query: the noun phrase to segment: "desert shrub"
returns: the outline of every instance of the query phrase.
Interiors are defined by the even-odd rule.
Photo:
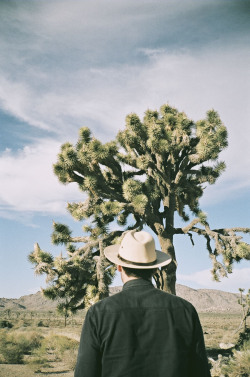
[[[1,332],[0,337],[0,347],[1,363],[14,364],[22,364],[23,362],[24,354],[22,348],[19,343],[13,342],[13,341],[7,332]]]
[[[52,352],[56,355],[59,360],[62,356],[66,350],[73,350],[73,349],[78,347],[79,343],[75,340],[69,338],[65,336],[58,335],[54,335],[52,334],[44,339],[43,346],[47,351],[48,352]]]
[[[32,332],[27,334],[23,333],[17,336],[17,341],[22,345],[25,354],[30,353],[31,351],[40,347],[42,342],[43,336],[36,332]]]
[[[246,341],[240,350],[234,350],[233,355],[233,356],[229,358],[228,362],[224,364],[222,368],[222,372],[225,376],[226,377],[247,377],[249,376],[250,366],[250,341]]]
[[[248,377],[250,368],[250,340],[248,334],[248,339],[244,340],[241,346],[234,349],[232,356],[226,357],[221,356],[223,355],[218,355],[218,360],[209,359],[212,365],[211,372],[211,377]],[[243,335],[241,334],[239,338],[241,340]]]
[[[38,320],[37,327],[49,327],[48,323],[46,323],[42,320],[40,320],[39,322]]]
[[[56,340],[56,344],[59,351],[60,352],[62,353],[67,350],[70,350],[75,347],[74,346],[78,345],[78,342],[65,336],[57,336],[53,338]]]
[[[30,366],[35,372],[40,372],[42,368],[49,366],[49,362],[58,361],[63,359],[64,362],[70,370],[74,370],[76,362],[77,356],[77,352],[79,344],[78,342],[69,338],[65,336],[56,335],[52,334],[43,338],[40,347],[33,351],[27,362]]]
[[[0,320],[0,328],[12,328],[13,326],[13,325],[10,321],[6,320]]]
[[[245,347],[248,343],[250,347],[249,341],[250,343],[250,328],[246,328],[245,331],[241,332],[239,335],[239,337],[236,345],[236,349],[240,349],[243,345]]]
[[[16,332],[12,332],[10,333],[6,331],[2,331],[0,335],[0,354],[2,355],[1,360],[2,363],[13,364],[19,364],[23,363],[23,359],[25,354],[29,354],[35,349],[41,347],[41,342],[43,337],[39,334],[34,332],[30,333]]]
[[[0,350],[2,351],[0,351],[3,357],[3,363],[10,364],[22,364],[23,362],[24,354],[19,344],[5,343],[5,347]]]

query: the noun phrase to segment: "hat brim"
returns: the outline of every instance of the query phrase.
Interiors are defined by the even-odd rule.
[[[150,269],[162,267],[167,265],[172,261],[171,257],[166,254],[163,252],[156,250],[155,249],[156,255],[156,261],[151,265],[143,265],[134,263],[124,262],[126,261],[120,259],[118,255],[119,251],[120,245],[113,245],[106,247],[104,250],[104,254],[107,259],[113,263],[120,266],[125,267],[137,269]]]

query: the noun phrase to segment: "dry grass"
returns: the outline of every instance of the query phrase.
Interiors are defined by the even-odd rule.
[[[227,313],[200,313],[199,315],[202,326],[203,327],[205,342],[207,349],[210,350],[219,348],[219,343],[231,343],[236,344],[239,334],[237,331],[241,321],[241,315],[232,313],[233,314]]]
[[[35,350],[25,361],[37,372],[46,371],[44,370],[56,366],[58,367],[58,364],[63,363],[63,369],[68,371],[74,369],[75,365],[76,355],[78,347],[78,342],[74,340],[64,336],[51,333],[51,334],[43,338],[42,342],[40,347]]]
[[[34,376],[38,374],[45,375],[53,373],[53,376],[62,376],[69,377],[73,376],[73,372],[76,361],[82,322],[79,321],[78,327],[74,324],[65,328],[59,321],[55,326],[39,326],[36,318],[27,320],[19,317],[15,320],[11,320],[13,327],[9,328],[0,329],[0,377],[22,377],[21,371],[23,371],[23,376],[25,377],[29,375]],[[16,371],[22,365],[20,373]],[[29,368],[30,373],[27,375],[27,368]],[[46,317],[44,321],[46,324]]]
[[[5,371],[2,377],[22,377],[21,370],[26,371],[23,377],[52,374],[56,377],[58,372],[58,376],[73,377],[73,370],[75,366],[83,318],[79,317],[72,320],[70,324],[65,328],[63,324],[63,320],[52,321],[43,314],[42,324],[38,317],[20,319],[20,317],[11,320],[14,328],[4,329],[0,329],[0,362],[5,363],[25,363],[16,375],[15,368],[22,365],[2,364],[0,369]],[[241,318],[240,314],[220,313],[200,313],[200,318],[204,333],[205,341],[209,357],[217,359],[220,352],[224,358],[227,351],[220,350],[219,343],[236,343],[239,333],[236,331],[239,326]],[[232,367],[233,363],[244,368],[244,363],[249,363],[249,353],[242,355],[237,354],[232,358],[228,367]],[[26,372],[28,367],[31,374]]]

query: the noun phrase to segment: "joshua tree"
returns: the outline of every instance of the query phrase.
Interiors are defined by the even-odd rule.
[[[64,243],[68,249],[70,263],[75,266],[75,259],[87,263],[94,263],[95,277],[103,283],[103,276],[108,265],[103,256],[102,247],[115,242],[122,232],[132,228],[141,229],[147,225],[158,238],[162,251],[170,255],[173,262],[156,274],[155,279],[159,288],[175,294],[177,257],[174,246],[174,235],[179,234],[188,235],[193,244],[192,233],[205,236],[207,249],[213,264],[212,273],[216,280],[232,271],[233,261],[239,261],[243,258],[250,259],[250,245],[244,242],[238,232],[249,233],[250,228],[211,229],[206,216],[199,207],[199,201],[207,184],[214,184],[225,168],[225,163],[218,161],[219,154],[227,145],[227,130],[214,110],[207,111],[206,118],[195,123],[183,113],[165,104],[159,111],[147,110],[142,122],[136,114],[127,115],[125,129],[119,132],[115,140],[104,144],[92,136],[89,128],[80,128],[77,145],[66,143],[62,145],[54,171],[60,181],[65,184],[76,182],[83,193],[84,202],[68,204],[68,210],[75,219],[86,222],[83,229],[87,236],[79,237],[72,237],[71,232],[65,225],[56,224],[52,239],[54,244]],[[183,228],[176,227],[174,221],[176,212],[187,223]],[[78,279],[83,279],[87,282],[91,282],[92,276],[80,277],[80,266],[78,262]],[[38,259],[33,252],[32,260],[40,270]],[[75,243],[84,243],[83,247],[75,248]],[[110,233],[108,228],[111,224],[116,230]],[[75,295],[79,288],[75,288],[70,295]],[[70,271],[68,265],[65,277]],[[93,285],[98,288],[97,280]],[[98,269],[102,272],[97,276]]]
[[[100,251],[101,241],[90,242],[86,238],[87,244],[77,249],[70,243],[67,248],[68,257],[59,256],[54,258],[51,254],[42,250],[36,242],[33,252],[28,256],[31,263],[35,264],[35,273],[39,275],[46,274],[48,286],[42,292],[46,298],[58,301],[57,310],[65,316],[65,323],[69,314],[73,314],[76,310],[85,308],[91,304],[93,300],[96,301],[108,295],[108,287],[115,272],[114,268],[110,268],[105,271],[106,264],[102,252],[101,255],[97,255]],[[70,237],[70,233],[69,228],[61,224],[53,223],[54,231],[52,239],[56,244],[63,242],[58,235],[66,234]],[[71,237],[69,242],[75,242]],[[83,243],[85,239],[81,239]]]
[[[250,315],[250,289],[249,289],[247,294],[244,298],[243,293],[245,290],[239,287],[240,297],[238,300],[239,305],[241,305],[242,309],[242,318],[240,326],[240,329],[243,325],[243,332],[245,333],[247,329],[247,319]]]

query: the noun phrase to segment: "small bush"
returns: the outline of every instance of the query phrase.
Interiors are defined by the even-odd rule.
[[[32,350],[36,349],[40,347],[42,342],[43,336],[42,336],[36,332],[32,332],[28,334],[23,333],[16,337],[17,338],[17,342],[22,345],[25,354],[32,352]]]
[[[0,328],[12,328],[13,326],[13,325],[10,321],[6,320],[0,320]]]
[[[77,357],[77,352],[79,344],[76,340],[71,339],[66,336],[56,335],[52,334],[48,336],[42,336],[36,331],[16,330],[0,329],[0,363],[13,364],[18,364],[27,363],[35,372],[39,372],[43,368],[49,367],[51,362],[63,360],[70,370],[74,369]],[[27,357],[24,355],[30,355]]]
[[[223,372],[226,377],[247,377],[249,376],[250,366],[250,342],[245,342],[241,350],[235,350],[233,353],[233,357],[230,357],[228,361],[222,368],[222,374]]]
[[[54,335],[52,334],[42,339],[41,346],[37,349],[33,351],[31,357],[26,361],[35,372],[40,372],[41,368],[48,367],[50,362],[63,360],[63,361],[67,366],[70,370],[74,370],[76,362],[79,343],[76,341],[66,337],[67,336]]]
[[[210,358],[210,361],[212,365],[211,374],[212,377],[249,377],[250,365],[250,345],[249,332],[240,334],[239,341],[236,348],[233,351],[232,356],[226,357],[221,356],[223,355],[218,355],[218,359],[214,360]],[[240,347],[238,346],[239,342],[241,345]]]
[[[45,349],[49,352],[54,353],[57,359],[59,360],[63,357],[62,356],[66,350],[73,350],[74,348],[78,348],[79,343],[75,340],[69,338],[65,336],[57,335],[50,335],[44,339],[42,346]]]
[[[239,349],[244,345],[248,344],[250,340],[250,328],[246,328],[246,330],[240,333],[239,336],[236,346],[236,349]]]
[[[14,364],[22,364],[24,355],[22,348],[21,348],[20,344],[14,343],[11,339],[6,332],[2,332],[0,338],[0,345],[1,363]]]
[[[43,327],[44,325],[43,321],[41,320],[37,323],[37,327]]]
[[[13,364],[22,364],[23,362],[24,355],[31,353],[35,349],[41,346],[41,342],[43,337],[39,334],[34,332],[28,334],[15,332],[9,333],[6,331],[0,333],[0,349],[1,359],[0,359],[2,363]]]
[[[23,363],[24,355],[23,351],[20,346],[21,345],[8,343],[9,344],[6,344],[5,348],[1,350],[2,356],[3,354],[4,362],[7,364],[21,364]]]

